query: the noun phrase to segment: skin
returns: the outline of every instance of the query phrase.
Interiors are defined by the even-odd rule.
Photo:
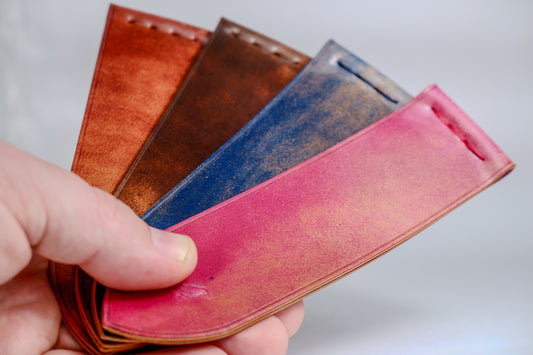
[[[47,277],[48,260],[77,265],[105,286],[126,290],[141,290],[168,287],[185,279],[195,268],[197,261],[196,249],[192,240],[188,237],[153,229],[136,216],[130,208],[107,193],[91,186],[74,174],[32,156],[0,140],[0,354],[84,354],[83,350],[61,324],[61,314]],[[303,319],[304,310],[301,302],[235,335],[213,343],[154,352],[150,354],[189,354],[194,355],[243,354],[283,354],[287,352],[288,340],[297,330]]]

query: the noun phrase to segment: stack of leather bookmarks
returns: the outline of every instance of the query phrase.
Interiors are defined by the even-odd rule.
[[[111,6],[72,170],[95,186],[115,194],[151,225],[191,236],[197,245],[200,264],[190,277],[179,285],[164,290],[144,292],[123,292],[104,288],[76,267],[56,264],[50,265],[50,278],[64,317],[65,325],[90,353],[116,353],[144,347],[200,343],[227,337],[283,309],[395,247],[509,172],[515,166],[481,129],[436,86],[431,86],[414,99],[386,76],[332,40],[312,60],[287,46],[223,18],[213,33],[184,24],[119,7]]]
[[[72,167],[72,171],[93,185],[112,194],[141,148],[204,47],[211,35],[208,31],[179,22],[112,5],[109,11],[84,118]],[[91,307],[86,307],[92,294],[91,287],[84,278],[79,278],[77,266],[51,263],[49,269],[50,282],[59,304],[63,317],[63,322],[76,339],[88,352],[95,353],[132,349],[138,347],[136,343],[121,339],[119,343],[102,343],[102,332],[98,333],[90,320],[94,319]]]
[[[276,41],[223,18],[213,34],[190,26],[112,5],[110,11],[82,129],[72,170],[94,185],[114,194],[140,214],[181,180],[241,128],[290,82],[307,63],[309,58]],[[50,267],[50,277],[55,293],[59,295],[65,324],[81,344],[94,352],[113,352],[133,349],[143,344],[107,334],[101,330],[98,313],[98,287],[95,282],[76,267],[52,263]],[[150,58],[163,50],[164,65],[180,67],[173,71],[166,71]],[[150,116],[136,110],[144,105],[153,107],[154,114]],[[166,96],[146,85],[150,80],[157,89],[171,88]],[[174,27],[185,28],[185,36],[178,36]],[[131,74],[139,72],[144,73],[147,78],[139,78]],[[166,43],[176,39],[182,40],[178,45]],[[120,51],[128,51],[129,57],[120,56]],[[144,189],[146,193],[139,196],[138,189]],[[162,72],[161,78],[150,72]],[[122,81],[116,80],[122,74]]]

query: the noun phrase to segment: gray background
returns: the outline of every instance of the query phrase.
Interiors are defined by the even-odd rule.
[[[307,298],[305,322],[291,342],[288,354],[533,354],[532,220],[533,180],[532,148],[533,40],[533,2],[524,0],[486,1],[449,0],[445,1],[288,1],[270,0],[261,2],[189,0],[185,1],[116,1],[122,5],[187,22],[208,29],[214,29],[219,18],[223,16],[262,32],[310,55],[315,55],[328,38],[333,38],[381,70],[414,95],[435,81],[499,144],[519,166],[511,175],[474,198],[408,242],[353,274]],[[0,0],[0,138],[65,168],[69,168],[83,115],[108,7],[108,1],[32,1]]]

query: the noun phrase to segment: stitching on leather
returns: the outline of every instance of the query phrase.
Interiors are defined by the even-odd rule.
[[[183,31],[176,30],[175,28],[169,27],[160,26],[153,23],[151,21],[139,20],[132,17],[128,17],[127,22],[128,24],[147,28],[151,30],[159,31],[170,35],[179,37],[194,41],[198,41],[200,39],[195,35],[186,33]]]
[[[236,27],[229,27],[229,33],[236,38],[238,38],[248,43],[248,44],[262,48],[268,51],[273,55],[279,58],[287,60],[294,64],[298,64],[301,62],[301,58],[295,55],[291,55],[282,51],[282,48],[274,44],[271,44],[259,37],[249,33],[247,33]]]
[[[391,102],[398,105],[398,101],[387,94],[385,92],[375,85],[369,80],[365,78],[365,77],[358,73],[340,60],[338,60],[337,63],[341,68],[347,71],[355,76],[359,79],[361,80],[371,87],[386,99]]]
[[[462,135],[460,131],[453,126],[449,120],[445,118],[443,114],[436,109],[436,108],[432,106],[431,109],[432,111],[437,117],[442,122],[463,142],[463,144],[481,160],[484,161],[485,157],[473,147],[471,143]]]

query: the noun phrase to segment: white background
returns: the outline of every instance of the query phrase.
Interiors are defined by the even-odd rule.
[[[116,1],[121,5],[171,18],[212,30],[223,16],[270,36],[313,57],[330,37],[378,68],[414,95],[435,82],[463,108],[506,152],[518,165],[514,172],[406,243],[360,270],[307,298],[305,320],[301,330],[290,342],[289,354],[533,354],[533,142],[533,2],[525,0],[485,1],[452,0],[442,1],[310,1],[224,1],[190,0],[186,1]],[[47,0],[41,1],[0,0],[0,138],[56,164],[68,169],[73,156],[108,9],[108,1]]]

